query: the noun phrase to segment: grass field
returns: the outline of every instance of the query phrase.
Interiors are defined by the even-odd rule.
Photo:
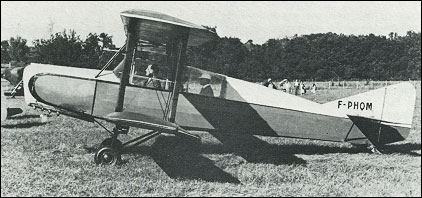
[[[389,154],[372,154],[363,149],[354,147],[346,143],[336,143],[317,141],[280,138],[256,137],[229,137],[213,136],[207,133],[198,133],[203,139],[202,145],[187,146],[172,136],[162,136],[128,151],[123,156],[123,162],[120,166],[104,167],[95,165],[93,161],[93,148],[109,135],[95,124],[63,116],[52,116],[44,123],[40,121],[39,112],[25,106],[22,97],[6,100],[8,107],[23,107],[25,112],[1,123],[1,196],[410,196],[421,197],[421,85],[417,83],[417,101],[411,133],[408,139],[388,146]],[[314,101],[323,102],[362,91],[346,90],[323,91],[315,95],[303,96]],[[136,129],[122,139],[128,139],[147,131]]]

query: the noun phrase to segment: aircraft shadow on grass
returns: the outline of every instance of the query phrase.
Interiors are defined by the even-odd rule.
[[[212,134],[219,137],[224,145],[218,144],[211,145],[209,144],[187,144],[176,137],[172,136],[162,136],[158,137],[151,147],[147,146],[140,146],[132,148],[126,150],[125,153],[136,153],[151,156],[154,160],[167,175],[172,178],[187,179],[199,179],[210,182],[235,183],[241,183],[238,179],[216,166],[215,162],[201,155],[202,154],[216,154],[233,153],[240,156],[250,163],[266,163],[278,165],[285,164],[293,164],[306,165],[306,161],[297,157],[290,153],[284,153],[278,145],[271,145],[251,135],[249,136],[236,137],[230,136],[226,137],[220,134],[216,135]]]
[[[1,128],[20,128],[20,129],[24,128],[28,128],[44,125],[47,123],[37,122],[29,122],[31,123],[27,123],[11,124],[1,125]]]
[[[239,184],[240,182],[237,178],[216,166],[213,161],[201,155],[196,148],[197,146],[188,145],[174,136],[159,136],[155,141],[152,146],[138,146],[126,150],[125,153],[136,153],[150,156],[157,164],[170,178],[179,179],[198,179],[210,182],[232,183]]]
[[[7,119],[12,120],[17,120],[21,119],[36,118],[40,118],[40,116],[38,115],[21,115],[17,116],[14,116]]]
[[[310,144],[299,144],[277,145],[268,143],[254,136],[235,136],[225,135],[221,133],[212,133],[219,141],[223,143],[223,146],[209,144],[203,146],[202,153],[219,153],[221,154],[233,151],[237,154],[245,158],[248,162],[257,163],[270,163],[278,165],[281,164],[305,164],[307,162],[293,155],[295,154],[301,154],[310,155],[319,154],[342,153],[354,154],[365,153],[372,153],[367,147],[338,147]],[[414,156],[420,156],[422,155],[413,151],[421,150],[421,143],[406,143],[404,144],[396,144],[384,145],[382,148],[385,155],[392,154],[402,154]]]
[[[385,155],[386,154],[404,154],[412,156],[420,157],[422,155],[420,154],[421,148],[421,143],[407,143],[403,144],[399,144],[385,145],[384,147],[386,151]],[[419,150],[419,153],[415,152],[415,151]]]
[[[212,153],[219,150],[221,151],[232,152],[244,158],[247,162],[254,163],[265,163],[278,165],[287,164],[291,164],[306,165],[306,161],[293,155],[294,153],[285,152],[285,148],[281,145],[270,144],[252,135],[229,135],[222,133],[211,133],[214,137],[220,141],[224,145],[206,145],[202,150],[203,154],[208,152]]]

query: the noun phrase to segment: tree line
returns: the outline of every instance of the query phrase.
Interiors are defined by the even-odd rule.
[[[330,80],[334,79],[349,80],[367,79],[378,80],[396,80],[421,79],[421,34],[409,30],[405,36],[397,36],[397,33],[390,33],[388,37],[384,36],[376,36],[372,34],[359,36],[330,33],[322,33],[298,36],[296,35],[291,38],[271,39],[261,45],[253,44],[251,40],[244,44],[237,38],[220,38],[216,41],[210,42],[198,47],[190,49],[188,54],[190,63],[197,66],[234,77],[251,81],[261,81],[267,78],[280,79],[299,79]]]
[[[29,47],[27,44],[27,40],[20,37],[13,38],[13,37],[8,40],[1,41],[1,64],[10,63],[12,67],[29,65],[30,62],[39,63],[68,66],[97,69],[102,67],[99,66],[106,61],[103,53],[105,48],[115,48],[111,36],[105,33],[95,34],[97,33],[90,33],[83,41],[75,31],[71,30],[68,31],[64,30],[63,32],[59,32],[52,35],[47,39],[38,39],[33,41],[33,46]]]
[[[267,78],[279,79],[334,80],[361,80],[365,79],[380,80],[406,80],[410,79],[421,80],[421,34],[409,30],[405,36],[399,36],[393,32],[386,36],[377,36],[373,34],[356,36],[332,33],[323,33],[295,36],[290,38],[270,39],[262,45],[256,44],[251,40],[244,44],[238,38],[228,37],[221,37],[198,46],[189,48],[187,52],[187,61],[188,65],[242,79],[255,82],[262,81]],[[100,69],[114,53],[108,53],[103,49],[115,47],[111,36],[105,33],[91,33],[83,40],[73,30],[56,33],[47,39],[40,39],[33,41],[33,47],[28,47],[26,40],[20,37],[1,42],[1,63],[10,63],[16,66],[25,65],[30,62]]]

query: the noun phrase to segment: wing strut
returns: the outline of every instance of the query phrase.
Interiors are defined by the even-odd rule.
[[[173,89],[172,88],[171,106],[169,118],[169,121],[174,123],[176,115],[177,107],[179,92],[181,88],[181,79],[185,66],[186,60],[186,56],[187,44],[189,36],[189,29],[184,27],[180,27],[180,29],[174,36],[175,41],[172,46],[171,53],[174,74],[170,80],[174,82]]]
[[[115,53],[109,61],[105,64],[101,70],[95,77],[96,78],[98,78],[102,72],[108,68],[118,55],[122,53],[122,51],[126,48],[126,44],[125,42],[124,46],[121,47],[118,52]]]
[[[125,90],[126,87],[129,82],[129,75],[133,53],[126,53],[126,56],[124,60],[124,66],[120,80],[119,92],[117,100],[117,102],[115,110],[117,112],[121,112],[124,110],[123,109]],[[134,47],[136,47],[137,41],[136,30],[138,22],[137,24],[135,20],[136,19],[130,18],[128,23],[125,28],[127,29],[127,35],[126,52],[131,52]]]

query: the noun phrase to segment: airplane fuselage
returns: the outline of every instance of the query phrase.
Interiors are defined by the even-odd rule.
[[[181,92],[179,96],[178,105],[175,123],[187,129],[206,131],[216,131],[224,133],[290,137],[354,143],[355,144],[368,144],[368,138],[361,130],[361,126],[369,123],[357,123],[349,118],[343,110],[350,110],[363,112],[376,110],[377,102],[365,101],[358,98],[340,99],[331,103],[330,107],[278,91],[265,88],[259,85],[227,77],[227,88],[224,98],[204,96],[196,93]],[[119,88],[119,79],[112,74],[106,74],[96,79],[92,77],[99,71],[95,70],[33,64],[25,69],[24,82],[29,89],[25,89],[25,96],[27,104],[42,103],[60,109],[71,111],[84,116],[90,116],[101,119],[114,112]],[[166,90],[160,90],[132,85],[127,85],[125,94],[123,111],[143,114],[158,118],[163,118],[164,105],[168,102],[170,91]],[[378,122],[376,116],[372,121],[379,124],[370,124],[383,131],[381,138],[384,144],[404,140],[407,136],[411,126],[402,123]],[[254,89],[261,89],[258,94]],[[250,89],[250,93],[245,91]]]

